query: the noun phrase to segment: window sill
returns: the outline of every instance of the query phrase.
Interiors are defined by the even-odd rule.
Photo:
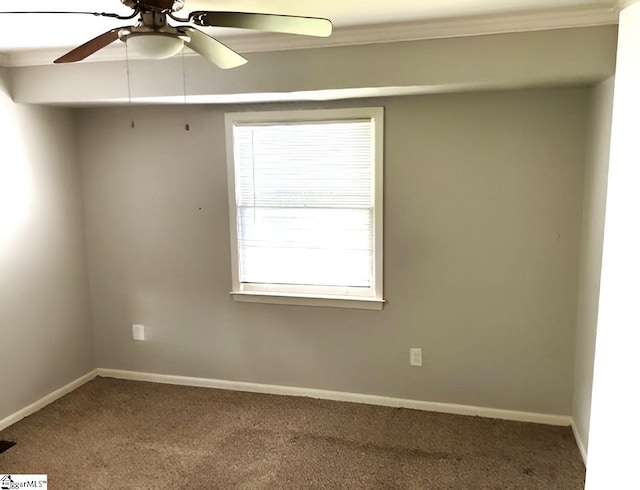
[[[328,296],[280,293],[267,292],[243,291],[243,292],[230,292],[236,302],[243,302],[286,305],[305,306],[314,306],[374,310],[382,310],[385,301],[380,299],[343,296]]]

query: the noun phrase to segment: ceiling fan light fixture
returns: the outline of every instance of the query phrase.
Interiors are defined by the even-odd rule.
[[[35,14],[82,14],[124,20],[138,18],[136,25],[116,27],[99,35],[76,47],[53,61],[55,64],[77,62],[85,59],[119,39],[127,44],[138,58],[159,59],[169,58],[179,53],[186,46],[223,70],[243,65],[247,59],[195,26],[212,27],[226,27],[258,30],[268,32],[326,37],[332,33],[332,24],[328,19],[292,15],[270,14],[251,12],[235,12],[200,10],[191,11],[184,19],[173,14],[183,8],[186,0],[120,0],[121,3],[133,11],[128,15],[108,12],[74,11],[29,11]],[[19,14],[27,12],[9,11],[0,11],[0,18],[4,14]],[[183,24],[174,25],[170,20]],[[127,48],[127,61],[130,52]]]
[[[180,52],[184,45],[184,40],[179,36],[172,34],[157,32],[151,33],[130,33],[124,40],[127,44],[129,49],[136,55],[146,58],[153,59],[162,59],[169,58]]]

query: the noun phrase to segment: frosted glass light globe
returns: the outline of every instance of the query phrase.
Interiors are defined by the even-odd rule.
[[[171,57],[178,53],[183,48],[184,42],[181,38],[171,34],[159,33],[155,32],[151,33],[130,34],[126,39],[127,44],[132,53],[141,57],[153,59],[163,59]]]

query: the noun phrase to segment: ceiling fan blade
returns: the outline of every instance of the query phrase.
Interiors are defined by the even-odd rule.
[[[54,61],[55,64],[62,63],[76,62],[82,60],[118,39],[118,34],[122,27],[118,27],[104,33],[74,49]]]
[[[231,49],[202,31],[191,27],[182,28],[190,37],[190,41],[184,43],[194,51],[207,59],[222,69],[227,69],[236,67],[244,64],[248,61],[243,57]]]
[[[139,4],[144,7],[149,7],[157,9],[163,11],[169,9],[171,9],[174,3],[174,0],[140,0]]]
[[[134,9],[134,12],[130,15],[126,16],[114,13],[102,12],[80,11],[64,11],[60,10],[52,11],[37,11],[33,10],[27,11],[0,11],[0,15],[9,14],[16,14],[20,15],[29,14],[53,14],[76,15],[90,15],[98,17],[106,17],[120,19],[131,19],[139,13],[139,9]]]
[[[232,27],[259,30],[264,31],[324,37],[330,36],[332,31],[332,24],[328,19],[308,17],[239,12],[194,11],[189,16],[197,25],[208,26]]]

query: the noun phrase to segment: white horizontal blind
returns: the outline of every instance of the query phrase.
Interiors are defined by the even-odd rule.
[[[241,283],[371,288],[373,279],[373,183],[374,135],[372,119],[329,122],[306,122],[263,124],[236,124],[233,128],[237,219],[239,279]]]

